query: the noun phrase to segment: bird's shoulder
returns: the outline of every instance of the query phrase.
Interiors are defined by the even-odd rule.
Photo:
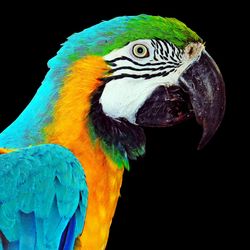
[[[18,230],[20,222],[19,215],[23,213],[27,214],[34,213],[35,217],[47,220],[57,209],[57,219],[66,218],[70,219],[77,210],[81,211],[77,216],[82,217],[77,226],[78,232],[82,230],[87,204],[88,191],[84,171],[81,164],[72,152],[66,148],[62,146],[54,144],[44,144],[15,150],[10,152],[0,154],[0,228],[9,240],[18,240],[19,236]]]
[[[68,149],[62,146],[55,144],[42,144],[42,145],[26,147],[26,148],[10,150],[6,149],[2,149],[2,154],[0,154],[0,176],[3,177],[3,176],[8,177],[14,170],[16,178],[19,173],[26,172],[30,175],[34,175],[38,178],[43,178],[46,174],[53,175],[57,176],[62,184],[69,185],[79,183],[79,189],[84,182],[85,178],[84,172],[81,164],[73,153]],[[73,173],[74,175],[74,181],[70,178]],[[21,177],[26,180],[27,176],[26,175]]]

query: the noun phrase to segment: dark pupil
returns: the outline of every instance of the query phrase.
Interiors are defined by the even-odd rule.
[[[142,54],[144,51],[142,47],[141,47],[137,48],[137,50],[138,54]]]

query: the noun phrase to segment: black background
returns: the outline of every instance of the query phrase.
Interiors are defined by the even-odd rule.
[[[32,98],[47,72],[47,61],[54,56],[62,42],[73,33],[80,31],[101,21],[122,15],[135,15],[143,13],[178,18],[199,34],[206,42],[207,49],[219,66],[224,77],[227,93],[227,107],[224,120],[216,135],[203,151],[196,150],[202,129],[193,120],[169,129],[146,129],[147,143],[147,153],[144,158],[131,163],[131,171],[125,173],[120,199],[112,225],[107,249],[184,249],[188,247],[202,249],[206,247],[212,249],[217,247],[222,248],[235,245],[235,249],[240,249],[246,234],[244,230],[246,205],[248,200],[246,171],[249,165],[247,154],[249,147],[249,137],[247,121],[249,114],[247,99],[249,81],[247,77],[248,71],[244,68],[246,64],[243,58],[249,53],[249,41],[246,34],[248,29],[244,27],[247,17],[243,13],[245,9],[241,2],[222,4],[220,7],[218,2],[199,2],[189,1],[181,2],[141,0],[137,1],[96,2],[90,3],[78,2],[59,3],[55,6],[38,2],[31,4],[11,4],[1,7],[1,48],[0,121],[1,131],[16,118]]]

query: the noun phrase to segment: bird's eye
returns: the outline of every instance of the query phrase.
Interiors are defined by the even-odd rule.
[[[133,51],[133,55],[138,58],[145,58],[149,56],[149,52],[147,47],[144,45],[140,44],[136,44],[135,46],[134,44]]]

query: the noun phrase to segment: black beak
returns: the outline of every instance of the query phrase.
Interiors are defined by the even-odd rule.
[[[203,132],[202,137],[199,143],[198,148],[199,149],[203,148],[209,141],[213,136],[218,128],[222,120],[224,115],[226,99],[225,94],[225,87],[224,82],[222,76],[218,67],[210,55],[205,51],[203,51],[198,61],[194,63],[183,73],[179,79],[179,83],[183,88],[189,95],[191,104],[197,121],[203,128]]]
[[[193,63],[183,72],[178,81],[177,85],[169,87],[161,86],[156,89],[144,104],[138,111],[136,117],[136,123],[141,126],[158,127],[166,127],[174,125],[188,119],[194,115],[195,115],[197,121],[203,128],[203,134],[198,146],[198,149],[202,149],[209,141],[213,136],[218,128],[224,116],[226,98],[225,97],[225,88],[222,76],[218,67],[214,61],[205,50],[201,54],[198,60]]]

